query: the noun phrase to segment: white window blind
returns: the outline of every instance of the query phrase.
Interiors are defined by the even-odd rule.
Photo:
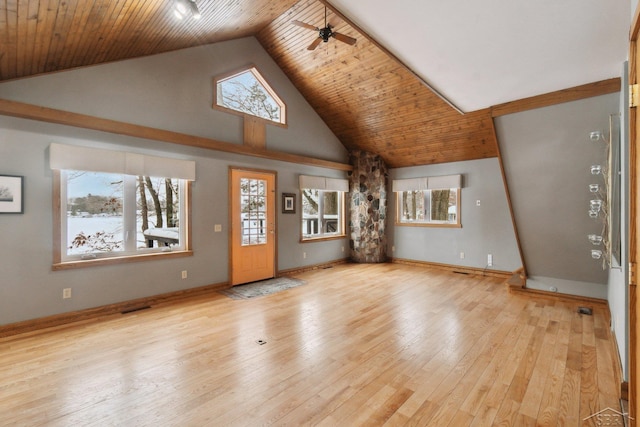
[[[53,143],[50,146],[50,169],[73,170],[124,174],[138,176],[149,176],[191,180],[195,180],[195,162],[191,161],[125,152]]]
[[[300,189],[313,189],[335,191],[348,192],[349,190],[348,180],[346,179],[326,178],[328,177],[313,176],[299,175],[299,185]]]
[[[462,182],[462,175],[458,174],[459,175],[452,175],[403,179],[393,180],[392,185],[392,192],[416,191],[435,189],[461,188]]]

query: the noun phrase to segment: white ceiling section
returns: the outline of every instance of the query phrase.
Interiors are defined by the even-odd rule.
[[[507,102],[620,76],[623,62],[627,59],[628,34],[630,22],[630,0],[489,0],[482,1],[440,0],[374,0],[359,2],[344,0],[330,0],[331,4],[394,54],[410,68],[463,111],[470,112]]]

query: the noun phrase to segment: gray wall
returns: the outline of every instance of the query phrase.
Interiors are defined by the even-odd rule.
[[[446,228],[401,226],[395,225],[396,211],[396,195],[392,193],[389,202],[389,235],[388,254],[393,257],[414,260],[504,271],[513,271],[519,268],[521,264],[505,193],[498,160],[494,158],[488,159],[394,169],[390,170],[390,180],[397,179],[455,174],[463,174],[463,186],[461,196],[461,220],[462,228]],[[487,254],[493,254],[493,267],[487,267]],[[465,259],[460,259],[460,252],[465,252]],[[476,201],[480,199],[480,206],[476,206]]]
[[[609,132],[609,115],[619,113],[619,94],[611,94],[508,115],[495,120],[517,225],[525,261],[530,278],[527,283],[529,287],[547,290],[554,286],[560,292],[602,298],[607,298],[607,272],[602,266],[602,260],[592,260],[590,253],[592,246],[586,236],[591,233],[600,234],[603,224],[588,217],[589,200],[593,198],[588,189],[590,183],[602,183],[601,176],[594,177],[589,170],[591,164],[606,165],[605,144],[590,142],[589,133],[597,130]]]
[[[0,228],[3,238],[0,253],[2,277],[0,281],[0,324],[4,324],[189,288],[228,281],[228,169],[230,165],[273,170],[278,173],[277,192],[297,192],[298,174],[304,174],[346,178],[345,172],[298,165],[139,139],[8,117],[0,117],[0,174],[25,175],[25,213],[20,215],[0,215]],[[198,48],[0,84],[0,96],[12,99],[214,138],[230,142],[242,141],[242,128],[235,116],[211,109],[212,78],[217,73],[252,63],[257,65],[268,81],[281,90],[290,112],[288,129],[278,128],[267,132],[269,148],[347,162],[347,152],[253,38]],[[193,186],[193,257],[152,261],[52,272],[52,175],[48,166],[47,149],[51,142],[99,147],[195,160],[197,178]],[[346,239],[300,244],[300,212],[294,215],[278,213],[278,269],[282,270],[342,259],[348,243]],[[62,290],[72,286],[74,298],[62,300]],[[214,224],[222,224],[222,232],[214,233]],[[188,270],[188,279],[181,280],[181,270]],[[178,108],[168,108],[174,101]]]
[[[242,120],[239,116],[212,109],[213,101],[213,80],[215,76],[254,64],[287,105],[288,127],[267,126],[267,147],[272,150],[278,150],[330,160],[346,162],[346,150],[255,39],[251,37],[130,60],[116,62],[43,76],[0,83],[0,98],[13,100],[131,123],[216,139],[226,142],[242,144]]]

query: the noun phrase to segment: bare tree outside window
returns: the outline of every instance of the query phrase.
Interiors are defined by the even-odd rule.
[[[422,190],[414,190],[398,192],[397,200],[398,214],[397,222],[400,224],[405,223],[418,225],[423,224],[427,225],[442,226],[460,226],[458,208],[459,210],[459,189],[451,188],[452,189]]]
[[[76,255],[124,251],[126,246],[131,250],[152,247],[142,234],[151,228],[169,229],[179,227],[180,180],[174,179],[139,176],[126,181],[124,175],[81,171],[66,171],[67,198],[66,203],[67,255]],[[125,233],[125,207],[126,199],[135,204],[136,218],[129,223],[136,224],[136,229]],[[124,244],[128,234],[135,240],[130,243]],[[128,190],[132,196],[125,196]]]
[[[271,121],[284,124],[284,103],[280,100],[272,89],[267,85],[265,80],[260,75],[254,67],[250,69],[216,81],[216,105],[222,107],[235,111],[240,112]]]
[[[230,81],[220,85],[220,92],[222,99],[222,105],[234,110],[239,111],[276,122],[280,120],[280,109],[266,93],[260,84],[255,80],[249,87],[240,81]]]
[[[448,215],[450,195],[450,189],[444,190],[431,190],[431,219],[435,221],[448,221]]]

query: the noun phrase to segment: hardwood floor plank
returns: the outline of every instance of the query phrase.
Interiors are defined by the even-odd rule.
[[[263,297],[238,301],[213,292],[161,304],[144,311],[101,318],[0,339],[0,425],[94,426],[113,425],[160,426],[168,425],[423,426],[467,426],[578,425],[584,417],[607,407],[617,409],[618,381],[606,310],[597,307],[592,316],[579,316],[575,302],[507,292],[500,278],[457,274],[437,269],[397,264],[345,265],[297,274],[307,285]]]
[[[552,369],[551,365],[554,353],[550,350],[555,347],[556,340],[555,327],[549,323],[545,329],[542,342],[540,345],[540,351],[533,370],[529,376],[529,380],[526,391],[523,397],[520,409],[520,413],[535,420],[538,414],[545,387],[546,382]],[[540,324],[537,328],[539,330]]]

